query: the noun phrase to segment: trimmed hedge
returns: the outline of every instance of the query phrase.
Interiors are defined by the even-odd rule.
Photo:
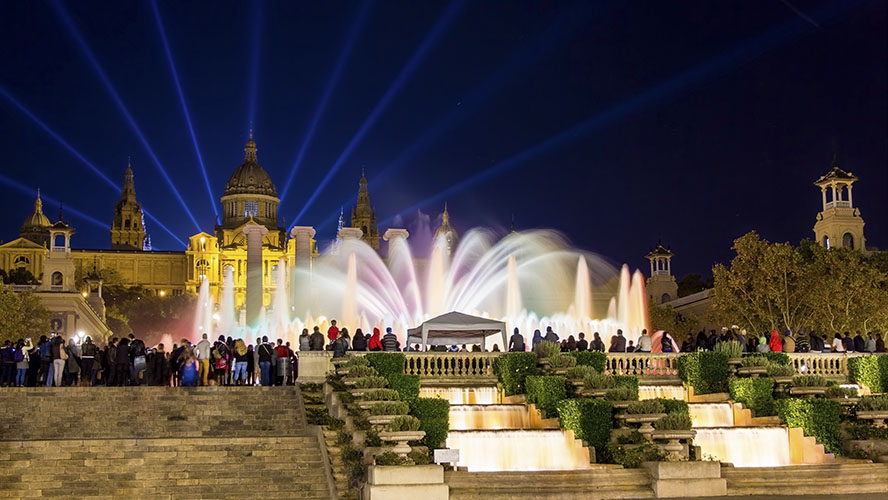
[[[772,352],[768,352],[756,353],[751,354],[751,357],[762,357],[766,358],[769,362],[781,365],[790,365],[791,363],[790,357],[786,353],[780,352]]]
[[[420,419],[421,423],[420,429],[426,432],[423,442],[430,450],[441,448],[446,441],[448,435],[449,425],[449,412],[450,406],[448,401],[436,398],[417,398],[411,404],[411,414]]]
[[[393,352],[371,352],[364,356],[368,361],[370,366],[377,370],[379,375],[388,378],[389,375],[398,374],[403,374],[406,367],[406,357],[403,353]]]
[[[678,367],[679,377],[688,385],[694,388],[696,394],[705,394],[723,392],[727,392],[728,388],[727,381],[730,371],[728,364],[728,359],[726,355],[718,352],[707,351],[683,354],[678,358]]]
[[[418,398],[420,387],[420,376],[416,375],[396,374],[388,376],[388,387],[395,390],[399,393],[400,400],[409,403]]]
[[[639,383],[638,378],[634,376],[618,375],[612,375],[615,381],[615,387],[619,387],[624,386],[629,388],[635,391],[635,393],[638,393],[639,387]]]
[[[842,407],[838,402],[832,400],[820,398],[807,399],[797,398],[788,398],[777,401],[777,412],[781,419],[790,427],[801,427],[806,435],[815,437],[818,443],[823,444],[827,453],[841,454],[840,443],[840,430]]]
[[[775,384],[773,379],[765,377],[753,377],[749,378],[736,378],[731,380],[729,384],[731,398],[735,401],[745,404],[747,408],[754,411],[756,416],[773,416],[775,412],[773,393]]]
[[[574,352],[565,353],[577,358],[577,366],[590,366],[600,373],[604,373],[606,366],[607,357],[605,353],[596,351],[574,351]]]
[[[603,462],[608,460],[607,445],[610,440],[613,424],[612,414],[613,408],[611,403],[604,400],[588,398],[580,398],[576,399],[566,399],[559,402],[556,409],[562,428],[572,430],[576,437],[585,441],[595,448],[598,461]]]
[[[665,413],[669,414],[674,413],[689,413],[689,406],[687,402],[680,400],[661,398],[656,399],[663,405]]]
[[[555,415],[557,410],[557,404],[567,397],[566,390],[566,378],[562,376],[526,376],[527,397],[527,401],[536,405],[545,415],[550,417]]]
[[[888,355],[874,355],[872,356],[866,356],[852,357],[848,359],[849,374],[851,381],[868,387],[872,393],[877,393],[888,392]]]
[[[537,375],[538,371],[537,366],[537,357],[535,353],[519,352],[515,352],[501,355],[497,358],[493,368],[507,396],[518,394],[526,393],[525,380],[527,376]]]

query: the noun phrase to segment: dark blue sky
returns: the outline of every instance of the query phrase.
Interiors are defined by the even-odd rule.
[[[507,230],[512,214],[520,228],[550,227],[563,231],[576,245],[646,270],[643,254],[660,239],[676,252],[675,273],[706,272],[713,263],[731,259],[731,240],[754,228],[768,239],[795,242],[810,236],[821,196],[811,182],[828,170],[835,151],[841,166],[861,177],[853,196],[863,215],[868,244],[888,248],[888,64],[885,2],[745,1],[731,2],[392,2],[161,2],[157,4],[216,206],[228,177],[240,163],[251,118],[261,162],[282,192],[351,32],[354,40],[279,212],[287,222],[318,226],[321,239],[332,239],[339,206],[353,203],[361,170],[365,167],[380,221],[402,214],[409,223],[417,208],[436,217],[447,200],[457,230],[483,225]],[[118,186],[131,155],[139,200],[176,238],[147,219],[155,249],[178,249],[197,228],[65,21],[68,16],[202,230],[212,231],[214,212],[150,2],[5,2],[0,28],[0,146],[1,240],[13,240],[32,204],[34,188],[72,208],[65,214],[78,231],[74,246],[108,248],[108,231],[73,210],[109,226],[119,193],[15,104],[19,103]],[[46,200],[46,214],[54,219],[58,206]],[[326,176],[330,181],[306,204]]]

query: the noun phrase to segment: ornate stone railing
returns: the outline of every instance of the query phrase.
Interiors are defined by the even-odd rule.
[[[642,378],[677,378],[678,374],[677,361],[680,353],[607,353],[606,374],[615,375],[630,375]]]
[[[840,378],[847,378],[849,374],[848,367],[848,359],[861,356],[869,356],[872,354],[856,353],[826,353],[810,352],[808,353],[787,353],[793,366],[798,374],[819,375],[829,378],[839,379]]]
[[[493,367],[493,360],[501,353],[485,352],[443,353],[433,352],[427,353],[410,352],[406,353],[407,362],[406,373],[428,378],[458,379],[463,378],[494,378]]]

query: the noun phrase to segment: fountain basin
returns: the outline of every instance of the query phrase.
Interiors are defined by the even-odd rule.
[[[447,448],[460,450],[458,466],[465,467],[472,472],[566,470],[578,470],[591,468],[589,450],[574,438],[573,431],[554,430],[500,430],[450,431],[447,441]]]

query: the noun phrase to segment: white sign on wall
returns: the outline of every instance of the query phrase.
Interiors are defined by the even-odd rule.
[[[434,462],[439,465],[445,463],[456,464],[459,460],[459,449],[434,449]]]

